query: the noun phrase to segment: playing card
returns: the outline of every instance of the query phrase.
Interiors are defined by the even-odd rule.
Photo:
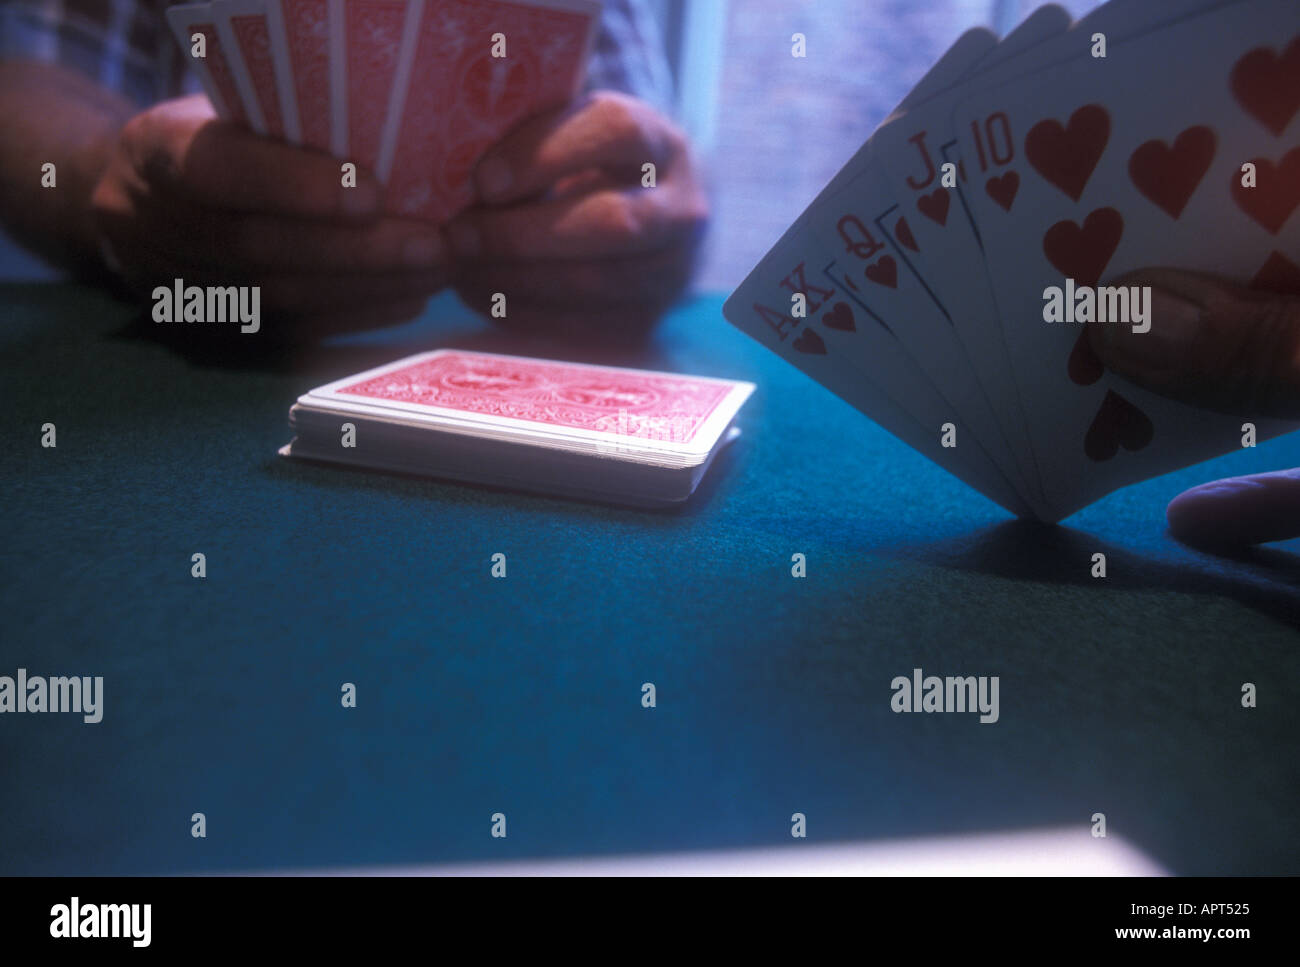
[[[725,303],[723,313],[731,323],[874,420],[879,425],[1014,514],[1029,517],[1031,510],[982,449],[958,413],[937,394],[889,330],[849,300],[841,287],[820,274],[818,266],[829,266],[834,257],[806,231],[788,232]],[[947,424],[951,424],[953,447],[943,446]],[[799,295],[803,297],[802,315],[795,308]],[[867,358],[872,362],[870,375],[862,369]]]
[[[877,157],[888,157],[896,165],[897,142],[905,130],[908,145],[924,140],[951,109],[951,90],[917,105],[911,111],[900,112],[873,137],[857,162],[861,180],[885,196],[881,206],[866,209],[858,220],[873,226],[879,242],[888,241],[898,263],[917,279],[946,325],[938,329],[944,334],[935,345],[940,355],[926,371],[964,366],[984,399],[981,414],[990,414],[998,429],[994,435],[984,416],[977,421],[981,438],[990,440],[990,451],[1022,481],[1027,499],[1041,509],[1043,492],[1023,414],[986,283],[977,246],[967,252],[951,245],[939,256],[935,235],[947,228],[949,193],[944,189],[929,191],[933,178],[899,184],[893,177],[894,167],[882,163],[877,174],[866,173]],[[1065,30],[1071,21],[1067,12],[1056,5],[1039,8],[961,80],[962,89],[983,74],[1017,58]],[[965,298],[951,308],[953,280],[965,272],[979,273],[974,302]],[[917,331],[909,327],[900,330],[922,341],[934,325]],[[964,398],[970,398],[974,387],[961,384]],[[917,198],[915,207],[908,201],[915,192],[929,192]],[[925,308],[913,308],[912,313],[928,318]],[[982,314],[980,295],[989,308]],[[914,354],[926,352],[923,347],[913,349]]]
[[[420,9],[406,0],[338,0],[339,20],[344,40],[344,55],[337,69],[340,73],[335,86],[345,93],[344,115],[347,129],[346,158],[373,172],[377,165],[405,31],[413,32],[418,20],[407,15]]]
[[[243,124],[247,123],[242,103],[228,66],[222,44],[215,25],[215,16],[209,3],[172,6],[166,9],[166,17],[179,45],[213,105],[217,115],[223,119]],[[194,57],[196,33],[203,36],[204,56]]]
[[[300,143],[322,151],[329,150],[331,142],[330,31],[328,0],[279,0],[290,68],[289,72],[300,126]]]
[[[871,218],[887,196],[877,172],[870,164],[855,178],[816,205],[806,224],[832,256],[821,268],[826,276],[849,299],[879,324],[871,329],[883,338],[895,339],[923,377],[890,395],[910,412],[917,413],[914,396],[932,397],[935,391],[948,404],[947,422],[958,416],[968,433],[965,443],[977,443],[1031,508],[1040,501],[1037,476],[1025,473],[1009,445],[951,323],[909,267],[884,226],[902,220],[894,204],[874,223]],[[869,380],[878,385],[894,376],[897,361],[864,340],[852,340],[846,350]],[[895,235],[907,239],[906,229],[897,229]]]
[[[230,22],[231,7],[235,0],[214,0],[211,6],[216,29],[225,58],[226,64],[243,108],[243,112],[247,124],[255,133],[266,134],[268,130],[263,110],[235,33]]]
[[[284,138],[291,144],[298,145],[302,144],[302,132],[294,83],[292,60],[289,48],[282,0],[263,0],[266,14],[266,20]]]
[[[995,500],[1023,509],[1038,498],[1036,474],[1027,480],[1000,433],[987,401],[972,391],[972,376],[955,360],[952,333],[938,330],[944,349],[933,359],[925,342],[936,335],[935,303],[923,295],[916,301],[918,281],[903,261],[874,247],[874,241],[858,232],[854,241],[844,241],[846,255],[871,254],[873,260],[859,268],[865,282],[856,288],[850,278],[834,281],[846,297],[880,328],[871,339],[897,339],[895,329],[904,330],[916,358],[927,360],[934,387],[918,379],[909,386],[897,380],[897,345],[883,353],[862,339],[850,341],[847,349],[857,372],[865,372],[867,381],[881,378],[893,388],[895,398],[883,397],[873,385],[866,388],[871,398],[861,402],[855,377],[826,360],[794,358],[803,371],[817,370],[816,379],[866,413],[887,414],[876,419],[896,434],[946,467],[954,464],[952,454],[936,448],[934,436],[900,411],[914,405],[931,420],[939,408],[934,386],[946,386],[950,398],[962,401],[955,410],[972,415],[1001,458],[1001,467],[1015,477],[1016,498],[1005,494],[1006,475],[982,466],[979,490],[1002,492]],[[862,193],[877,183],[875,174],[864,171],[870,151],[870,139],[827,185],[773,249],[792,246],[805,255],[814,251],[805,237],[816,231],[822,241],[810,271],[845,273],[830,253],[839,243],[829,241],[840,233],[841,216],[849,216],[843,230],[854,233],[852,211],[834,212],[855,197],[872,204]],[[957,82],[994,50],[1015,49],[1041,40],[1044,15],[1036,15],[998,44],[995,34],[981,27],[964,33],[893,112],[893,117],[929,99]],[[762,266],[745,283],[761,287]],[[729,315],[744,331],[769,336],[767,329],[752,330]],[[841,312],[830,317],[844,319],[855,309],[847,303]],[[981,433],[963,435],[970,442],[976,442]],[[884,316],[894,317],[894,328],[885,321]],[[829,222],[818,214],[832,212]],[[789,293],[780,293],[778,301],[789,298]],[[864,290],[877,289],[874,297]]]
[[[1207,271],[1249,282],[1261,271],[1276,272],[1288,253],[1300,252],[1300,122],[1300,7],[1289,0],[1243,0],[1183,18],[1135,36],[1111,38],[1105,60],[1085,56],[963,102],[954,115],[968,164],[982,149],[977,140],[993,123],[1006,132],[999,149],[1020,176],[1015,194],[973,190],[968,193],[1015,373],[1047,493],[1060,517],[1114,489],[1240,446],[1243,421],[1193,409],[1148,393],[1102,370],[1077,324],[1045,322],[1045,296],[1050,288],[1090,287],[1142,266],[1170,266]],[[1260,439],[1291,427],[1275,421],[1255,421]],[[1256,188],[1241,187],[1246,162],[1259,172]],[[1161,319],[1151,318],[1149,337],[1159,338]]]
[[[329,114],[330,136],[329,147],[330,153],[339,158],[347,157],[349,149],[348,105],[346,71],[346,35],[344,25],[344,0],[327,0],[329,79]]]
[[[925,74],[894,109],[889,117],[902,113],[938,94],[965,76],[988,56],[990,52],[1001,44],[1005,44],[1010,38],[1000,41],[993,31],[985,27],[977,27],[966,30]]]
[[[406,359],[314,389],[298,402],[315,407],[343,408],[372,415],[447,426],[500,438],[561,441],[568,446],[594,448],[617,445],[628,451],[689,462],[709,453],[753,389],[752,383],[454,350],[439,350]]]
[[[883,128],[909,112],[953,91],[959,83],[968,83],[970,79],[1026,52],[1069,25],[1069,12],[1053,3],[1037,9],[1002,40],[986,28],[974,28],[965,32],[879,127]],[[833,191],[845,182],[858,176],[862,169],[873,160],[876,149],[876,133],[872,134],[826,188]]]
[[[1127,38],[1200,9],[1236,0],[1111,0],[1068,29],[1068,13],[1052,5],[1040,8],[997,47],[962,82],[904,115],[900,111],[872,137],[867,156],[879,159],[911,220],[909,225],[916,255],[909,257],[919,275],[927,280],[934,276],[933,292],[941,296],[948,288],[968,299],[970,286],[963,275],[980,262],[977,234],[963,200],[962,211],[968,215],[967,223],[948,219],[948,211],[957,207],[939,194],[941,165],[947,161],[957,166],[957,196],[962,199],[966,168],[952,124],[952,105],[980,90],[1001,85],[1013,77],[1023,80],[1038,70],[1087,54],[1095,32]],[[985,185],[985,190],[1006,204],[1019,175]],[[976,161],[987,167],[989,158],[977,154]],[[960,266],[957,274],[950,270],[955,262]],[[961,316],[971,317],[969,308]]]
[[[1019,78],[1018,83],[1046,65],[1088,55],[1093,34],[1100,31],[1113,38],[1129,36],[1208,4],[1215,0],[1114,0],[1068,30],[1060,11],[1048,7],[1035,13],[960,86],[935,97],[878,130],[871,149],[900,205],[901,222],[891,216],[889,227],[906,226],[906,235],[891,235],[901,257],[924,282],[952,322],[1022,469],[1041,480],[1040,455],[1028,427],[1027,400],[1022,399],[987,274],[978,233],[963,184],[968,168],[953,126],[952,107],[972,92]],[[1005,171],[979,180],[989,198],[1005,202],[1018,186],[1018,173]],[[1005,156],[1005,135],[995,118],[984,137],[998,136],[997,157]],[[956,188],[943,187],[943,164],[955,166]],[[968,163],[974,168],[995,155],[992,145]],[[1044,481],[1040,486],[1045,500],[1050,496]],[[1050,520],[1061,516],[1049,510]]]
[[[956,82],[977,64],[999,43],[996,35],[986,28],[972,28],[961,35],[958,39],[895,109],[891,112],[890,119],[938,94]],[[824,198],[842,189],[847,182],[857,176],[867,157],[872,141],[870,137],[822,190],[794,223],[789,231],[803,230],[805,219]]]
[[[282,92],[277,77],[269,19],[266,10],[266,0],[220,0],[222,13],[229,24],[230,32],[239,51],[240,57],[265,127],[265,133],[277,138],[285,138],[284,112],[281,107]]]
[[[600,7],[590,0],[552,0],[546,4],[532,0],[425,0],[402,102],[403,107],[396,134],[387,189],[388,204],[396,212],[444,221],[473,201],[472,171],[483,153],[521,119],[564,104],[579,91]]]
[[[397,55],[397,63],[390,89],[384,126],[380,134],[380,142],[375,172],[381,182],[386,185],[390,179],[397,142],[405,109],[417,43],[420,35],[419,26],[423,20],[425,0],[409,0]]]
[[[774,250],[791,247],[811,257],[813,263],[838,276],[832,282],[846,298],[845,306],[827,317],[846,325],[851,312],[875,321],[876,331],[867,339],[849,340],[845,349],[855,368],[852,372],[816,354],[790,356],[771,340],[771,332],[750,319],[742,324],[743,306],[728,314],[732,321],[778,352],[935,461],[971,482],[971,473],[979,480],[974,486],[1022,515],[1037,496],[1036,474],[1027,479],[994,422],[988,403],[974,391],[971,374],[958,364],[951,333],[937,327],[933,300],[918,299],[917,280],[901,259],[875,248],[875,241],[859,233],[850,220],[844,230],[858,235],[851,242],[839,236],[841,212],[815,226],[819,214],[851,202],[869,189],[876,176],[863,170],[870,157],[870,140],[849,161],[780,240]],[[1049,8],[1029,19],[1000,44],[991,32],[981,28],[965,32],[891,115],[895,116],[926,101],[956,83],[996,50],[1007,57],[1042,40],[1054,23],[1065,25],[1069,17],[1057,8]],[[1002,472],[992,466],[983,452],[976,458],[977,470],[964,469],[951,451],[938,446],[937,437],[906,414],[916,408],[932,425],[937,415],[946,413],[944,423],[957,411],[973,416],[983,433],[973,432],[958,418],[964,440],[976,443],[986,438],[1002,457]],[[900,355],[895,329],[904,331],[916,358],[926,360],[934,386],[923,379],[899,380]],[[872,253],[872,259],[858,268],[864,281],[856,288],[833,254],[842,243],[844,257]],[[945,348],[936,356],[930,353],[927,341],[937,335]],[[761,265],[742,287],[763,286]],[[795,239],[815,231],[823,238],[819,246]],[[944,402],[933,386],[945,387],[958,406]],[[882,380],[894,393],[892,398],[878,391],[872,380]],[[1007,472],[1016,478],[1015,494],[1007,494]],[[900,239],[908,241],[904,220],[899,215]],[[893,244],[893,236],[879,231],[878,237]],[[790,295],[782,291],[774,301],[779,305]],[[805,344],[815,346],[815,331]],[[893,316],[893,328],[884,317]]]
[[[637,505],[672,505],[688,498],[720,449],[740,435],[731,422],[754,388],[751,383],[455,350],[440,350],[408,358],[322,386],[300,397],[289,413],[296,438],[280,452],[285,456],[352,464]]]

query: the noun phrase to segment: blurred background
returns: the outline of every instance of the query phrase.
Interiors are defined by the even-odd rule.
[[[1031,0],[649,0],[659,21],[676,84],[676,115],[709,165],[714,216],[706,257],[698,282],[700,289],[731,291],[786,228],[964,30],[983,24],[1004,35],[1042,3]],[[1095,0],[1060,0],[1076,18],[1099,5]],[[807,37],[807,58],[791,57],[791,35],[797,31]]]
[[[709,174],[714,217],[697,288],[708,291],[731,291],[821,188],[964,30],[985,24],[1003,36],[1040,4],[1031,0],[641,0],[655,17],[674,82],[673,113],[695,143]],[[0,279],[51,277],[48,269],[0,236]],[[791,57],[791,35],[799,31],[807,38],[807,58]],[[1099,4],[1094,0],[1061,0],[1076,18]]]
[[[213,366],[133,338],[125,310],[102,293],[58,286],[9,287],[0,400],[18,434],[51,418],[87,429],[57,465],[30,444],[0,448],[0,472],[11,511],[0,569],[0,674],[37,655],[48,669],[104,672],[122,709],[92,730],[24,714],[0,729],[8,796],[0,796],[0,873],[59,873],[383,867],[681,850],[677,872],[699,851],[785,844],[795,808],[813,818],[815,839],[850,845],[842,857],[799,853],[819,869],[943,871],[1025,872],[1025,858],[1065,872],[1294,873],[1300,865],[1295,703],[1275,700],[1247,713],[1237,703],[1237,682],[1270,682],[1273,697],[1295,692],[1295,556],[1273,548],[1236,563],[1195,554],[1167,539],[1161,510],[1172,493],[1210,478],[1300,463],[1274,444],[1124,489],[1053,532],[1018,527],[843,404],[807,419],[829,394],[724,323],[712,305],[678,316],[646,365],[761,381],[746,417],[755,444],[707,481],[702,505],[683,515],[648,515],[409,480],[287,467],[275,457],[292,395],[325,379],[250,365]],[[1020,0],[647,0],[674,83],[671,109],[695,142],[711,179],[714,219],[699,288],[728,293],[954,40],[974,25],[1008,33],[1033,6]],[[880,690],[897,673],[915,667],[998,673],[1016,701],[997,730],[949,716],[894,716]],[[339,375],[428,347],[430,319],[327,348],[312,363]],[[515,600],[488,604],[466,550],[499,538],[520,549]],[[169,556],[201,542],[227,563],[201,591]],[[437,336],[482,349],[519,348],[461,316]],[[650,675],[674,696],[649,720],[625,687]],[[796,546],[827,576],[792,595],[784,559]],[[501,802],[512,812],[510,844],[469,836]],[[338,682],[353,680],[369,694],[351,721],[338,716]],[[1114,854],[1099,854],[1086,820],[1099,809],[1111,816]],[[40,276],[41,268],[12,249],[0,255],[0,278]],[[1074,563],[1101,549],[1113,570],[1104,592]],[[213,849],[197,847],[185,820],[199,807],[213,818]],[[806,35],[807,57],[791,57],[791,34]],[[1096,4],[1066,0],[1075,17]]]

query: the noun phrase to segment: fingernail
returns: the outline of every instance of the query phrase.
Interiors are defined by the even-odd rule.
[[[345,215],[358,216],[372,214],[378,209],[378,187],[368,181],[363,181],[352,187],[346,187],[342,189],[341,209]]]
[[[411,268],[429,268],[437,266],[443,259],[444,251],[444,246],[438,234],[433,234],[413,236],[406,241],[403,247],[402,258],[405,265]]]
[[[1150,329],[1144,332],[1134,332],[1130,325],[1116,322],[1095,323],[1100,329],[1101,345],[1096,347],[1107,364],[1123,370],[1173,370],[1179,368],[1191,350],[1202,327],[1203,311],[1201,306],[1164,289],[1152,286],[1150,308]]]
[[[478,253],[480,246],[480,237],[478,231],[471,225],[464,223],[452,226],[449,230],[451,237],[451,244],[456,253],[463,256],[472,256]]]
[[[508,164],[502,159],[498,157],[491,157],[482,162],[478,170],[478,178],[482,193],[489,198],[497,197],[506,193],[510,188],[513,181],[513,177]]]

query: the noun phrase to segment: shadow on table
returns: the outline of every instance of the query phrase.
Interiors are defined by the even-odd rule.
[[[1106,543],[1085,532],[1062,526],[1015,520],[988,528],[969,536],[930,545],[909,545],[886,552],[941,567],[958,568],[1015,580],[1091,586],[1097,583],[1086,566],[1095,552],[1105,553],[1107,569],[1106,587],[1133,590],[1173,590],[1186,593],[1224,595],[1292,627],[1300,628],[1300,556],[1276,548],[1256,547],[1214,554],[1186,549],[1192,560],[1175,563],[1153,559],[1124,547]]]
[[[647,368],[668,367],[669,359],[658,330],[630,339],[627,334],[612,328],[606,335],[584,334],[581,338],[531,332],[489,324],[453,299],[439,297],[419,318],[395,327],[313,338],[301,333],[277,339],[272,321],[258,334],[242,334],[235,328],[205,330],[191,327],[157,326],[143,310],[110,335],[115,339],[144,340],[164,347],[193,366],[278,373],[327,373],[325,381],[368,369],[414,354],[441,348],[450,348],[608,365]]]

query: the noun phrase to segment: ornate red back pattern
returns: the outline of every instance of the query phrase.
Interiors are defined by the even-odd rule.
[[[340,388],[338,392],[354,396],[416,404],[463,412],[676,443],[688,443],[729,391],[728,386],[687,377],[582,366],[548,361],[497,357],[470,353],[450,352]]]

